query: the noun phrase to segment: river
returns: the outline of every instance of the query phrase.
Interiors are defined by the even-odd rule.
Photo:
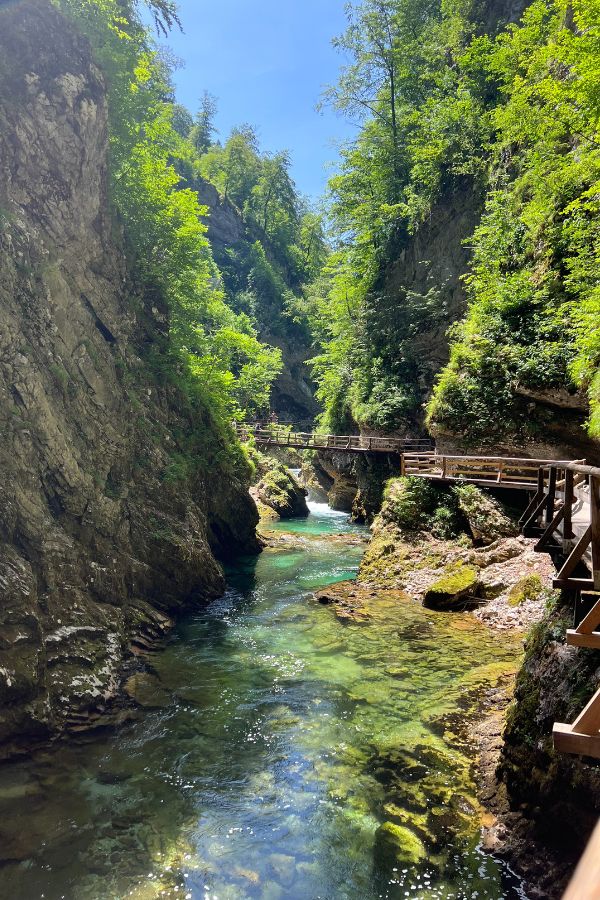
[[[164,649],[152,657],[153,678],[140,678],[139,695],[145,706],[137,720],[105,734],[84,735],[0,768],[0,897],[12,900],[112,900],[166,897],[193,900],[373,900],[377,898],[524,898],[512,873],[479,849],[479,813],[474,796],[471,752],[463,731],[476,694],[516,665],[520,642],[487,629],[467,614],[433,614],[409,600],[373,606],[369,625],[342,625],[332,609],[311,600],[311,590],[354,575],[364,548],[345,516],[313,504],[310,519],[272,526],[296,534],[295,542],[268,550],[230,571],[228,594],[181,622]],[[437,841],[430,860],[374,866],[374,840],[386,808],[384,816],[414,823],[417,835]],[[389,769],[395,758],[406,776]]]

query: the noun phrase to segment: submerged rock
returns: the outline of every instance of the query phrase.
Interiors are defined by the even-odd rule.
[[[286,888],[290,887],[294,882],[296,875],[296,865],[294,857],[285,854],[275,853],[270,855],[269,860],[269,865],[279,884]]]
[[[383,869],[391,869],[401,865],[419,865],[427,860],[427,852],[423,843],[417,835],[407,827],[388,821],[378,828],[375,835],[374,856],[376,864]]]
[[[168,706],[171,700],[169,693],[165,689],[158,678],[146,672],[139,672],[131,676],[126,680],[124,688],[128,696],[141,706],[149,708],[160,708]]]

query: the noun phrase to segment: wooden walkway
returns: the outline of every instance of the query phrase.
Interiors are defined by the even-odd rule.
[[[338,451],[362,454],[383,453],[426,452],[433,449],[433,442],[428,439],[417,439],[353,435],[347,436],[294,431],[287,426],[277,425],[236,425],[236,433],[240,441],[247,441],[252,437],[257,445],[268,447],[273,446],[303,450]]]

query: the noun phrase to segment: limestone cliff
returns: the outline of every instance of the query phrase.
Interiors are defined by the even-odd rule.
[[[87,44],[47,0],[23,0],[0,6],[0,516],[0,743],[7,753],[15,741],[47,738],[67,726],[79,727],[107,710],[118,691],[124,661],[167,628],[170,613],[223,591],[224,579],[215,557],[254,547],[257,515],[242,474],[222,460],[228,456],[207,410],[203,423],[205,440],[193,448],[199,459],[190,475],[177,467],[181,445],[191,431],[190,413],[176,389],[155,381],[143,360],[149,346],[159,351],[169,322],[160,296],[147,297],[135,283],[121,247],[118,227],[111,221],[107,196],[107,108],[104,82]]]

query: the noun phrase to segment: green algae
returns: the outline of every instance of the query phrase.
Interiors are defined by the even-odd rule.
[[[399,864],[418,866],[427,860],[427,851],[423,843],[417,835],[407,827],[388,821],[379,827],[376,833],[374,855],[376,863],[381,867],[391,869]]]
[[[421,898],[516,897],[507,872],[478,849],[480,823],[472,772],[473,755],[464,731],[480,692],[517,665],[521,647],[515,639],[491,632],[469,615],[431,612],[398,592],[373,598],[370,623],[360,628],[340,626],[332,609],[309,601],[313,589],[348,578],[357,567],[364,548],[340,543],[340,534],[356,535],[356,526],[324,513],[293,525],[295,531],[313,536],[306,550],[272,549],[230,572],[230,593],[182,623],[166,649],[152,657],[153,676],[161,682],[160,708],[143,708],[139,722],[117,732],[52,750],[12,767],[12,783],[35,786],[23,810],[0,791],[0,840],[12,853],[0,870],[0,894],[19,900],[66,896],[78,900],[163,897],[278,898],[330,897],[342,900],[412,897]]]
[[[527,601],[533,601],[539,599],[544,589],[541,579],[539,575],[533,574],[520,579],[511,589],[508,596],[508,604],[513,607],[516,607]]]

